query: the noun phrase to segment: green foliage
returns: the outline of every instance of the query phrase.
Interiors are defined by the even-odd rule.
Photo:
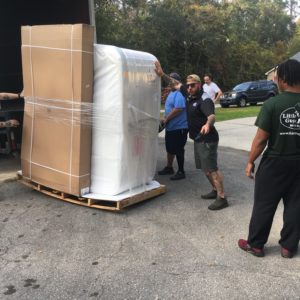
[[[222,108],[216,108],[216,120],[217,122],[240,118],[251,117],[256,117],[260,111],[261,107],[262,106],[246,106],[248,107],[240,108],[236,107]]]
[[[178,71],[183,77],[191,73],[196,73],[202,76],[207,72],[212,73],[215,81],[225,90],[240,82],[265,78],[264,73],[287,57],[287,45],[289,45],[289,52],[299,48],[300,35],[299,30],[295,31],[295,27],[285,10],[287,3],[283,0],[240,0],[230,1],[222,0],[95,0],[98,42],[149,52],[155,55],[160,61],[166,72]]]
[[[297,25],[294,36],[293,37],[290,41],[288,45],[288,47],[287,56],[290,57],[294,55],[299,52],[300,52],[300,24],[297,24]]]

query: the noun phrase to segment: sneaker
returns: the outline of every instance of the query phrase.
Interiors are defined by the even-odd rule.
[[[216,200],[210,205],[209,204],[208,209],[213,210],[220,210],[224,208],[228,207],[228,202],[226,198],[222,198],[218,196],[217,196]]]
[[[185,173],[181,171],[178,171],[176,174],[170,177],[171,180],[178,180],[186,178]]]
[[[284,258],[292,258],[294,254],[290,251],[288,249],[281,247],[281,256]]]
[[[172,167],[168,167],[166,166],[165,168],[159,171],[158,170],[158,175],[170,175],[174,174],[174,171]]]
[[[238,242],[238,244],[239,248],[257,257],[263,257],[264,255],[264,251],[263,249],[251,247],[246,240],[242,239],[241,238]]]
[[[217,197],[217,191],[215,190],[213,190],[207,194],[201,195],[201,198],[204,199],[216,199]]]

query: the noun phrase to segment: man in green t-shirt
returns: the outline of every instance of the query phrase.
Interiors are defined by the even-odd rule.
[[[286,258],[292,258],[297,251],[300,237],[300,62],[290,59],[279,65],[277,69],[277,84],[281,93],[277,96],[270,99],[265,102],[255,123],[258,128],[256,135],[252,143],[251,149],[245,171],[247,177],[253,178],[254,166],[254,162],[268,145],[264,152],[255,176],[254,204],[249,229],[248,240],[240,239],[238,242],[239,247],[243,250],[256,256],[260,257],[264,256],[264,246],[268,239],[272,224],[274,215],[281,198],[283,201],[284,208],[283,219],[283,226],[279,243],[281,246],[281,255]]]

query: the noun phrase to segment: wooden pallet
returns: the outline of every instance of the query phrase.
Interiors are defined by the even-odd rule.
[[[128,198],[116,201],[102,200],[87,198],[79,197],[72,195],[67,194],[63,192],[58,191],[24,178],[19,174],[17,174],[18,181],[19,181],[25,185],[30,187],[42,193],[50,196],[60,200],[88,207],[106,210],[113,211],[119,211],[126,207],[146,200],[151,198],[156,197],[166,192],[166,185],[160,185],[159,187],[149,191],[146,191],[136,195],[128,197]]]

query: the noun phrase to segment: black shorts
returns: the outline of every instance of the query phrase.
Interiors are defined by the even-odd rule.
[[[174,155],[183,153],[185,144],[186,144],[187,139],[188,129],[177,129],[179,130],[166,131],[165,138],[166,151],[170,154],[172,154]]]

